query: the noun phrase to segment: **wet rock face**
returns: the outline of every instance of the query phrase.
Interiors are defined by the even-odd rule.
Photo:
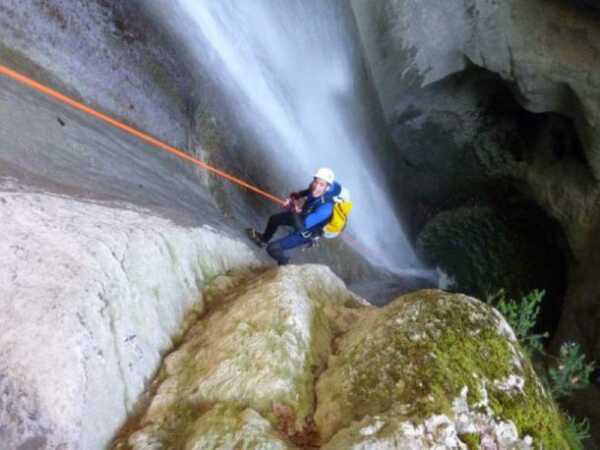
[[[128,121],[177,146],[185,146],[189,129],[188,98],[191,90],[190,75],[185,67],[185,60],[165,35],[144,12],[142,1],[121,2],[109,0],[25,0],[5,0],[0,6],[0,54],[4,64],[78,97],[88,103]]]
[[[404,95],[454,73],[461,72],[471,63],[498,74],[505,80],[513,83],[515,94],[522,105],[530,111],[562,113],[575,120],[589,160],[596,176],[600,173],[594,158],[599,155],[598,110],[600,50],[600,17],[575,7],[572,3],[562,0],[521,2],[517,1],[499,2],[488,0],[470,0],[464,4],[406,0],[389,0],[382,2],[370,2],[366,0],[354,0],[353,4],[376,84],[387,112],[391,115]]]
[[[475,2],[473,15],[478,25],[466,48],[466,54],[474,63],[501,75],[504,79],[516,83],[516,97],[526,109],[536,112],[552,111],[564,114],[574,120],[593,174],[598,180],[600,172],[600,135],[599,131],[600,115],[599,103],[600,95],[600,52],[600,17],[575,8],[566,2],[558,1],[546,2],[542,1],[524,2],[515,2],[496,4],[492,2]],[[484,28],[483,17],[488,20]]]
[[[566,287],[566,257],[569,245],[554,210],[544,210],[521,181],[526,174],[550,167],[571,167],[580,173],[580,179],[591,179],[575,130],[566,118],[553,114],[533,114],[522,109],[499,77],[487,71],[473,68],[423,88],[419,95],[407,95],[398,106],[398,110],[390,119],[391,129],[399,150],[399,158],[391,164],[397,185],[404,198],[404,210],[411,211],[408,228],[415,237],[422,259],[432,267],[439,267],[456,281],[455,289],[481,298],[502,288],[515,298],[533,289],[542,288],[546,290],[546,301],[542,311],[543,329],[552,333],[556,328]],[[560,186],[559,178],[554,178],[553,186]],[[543,202],[551,208],[551,202]]]
[[[533,449],[543,442],[546,448],[569,448],[563,435],[564,421],[550,398],[546,394],[508,325],[496,311],[472,298],[431,289],[400,297],[382,310],[363,305],[325,266],[289,266],[264,272],[245,272],[217,278],[204,294],[208,312],[186,332],[182,345],[167,357],[155,384],[155,393],[142,417],[133,420],[115,443],[114,449],[177,448],[302,448],[318,446],[325,449],[476,448],[480,443],[500,448]]]

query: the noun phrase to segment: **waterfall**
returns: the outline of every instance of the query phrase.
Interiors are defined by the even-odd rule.
[[[403,232],[390,194],[385,186],[385,176],[377,157],[383,146],[384,121],[367,74],[352,10],[347,0],[175,0],[161,5],[161,13],[184,41],[187,48],[201,63],[202,68],[222,91],[230,110],[234,110],[241,132],[247,133],[258,144],[265,166],[285,175],[288,192],[306,187],[317,167],[328,166],[335,171],[337,180],[351,191],[354,206],[349,227],[352,236],[367,248],[378,264],[394,269],[414,267],[418,262]]]

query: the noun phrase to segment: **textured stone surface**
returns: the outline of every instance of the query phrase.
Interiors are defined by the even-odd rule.
[[[0,277],[3,293],[0,306],[0,448],[37,448],[90,449],[104,447],[134,408],[139,396],[158,367],[163,352],[172,347],[184,317],[198,299],[206,281],[227,270],[258,264],[249,247],[208,228],[185,229],[141,211],[117,209],[55,196],[3,191],[0,195],[0,220],[2,224]]]
[[[353,4],[372,68],[374,78],[387,113],[392,113],[401,97],[410,91],[465,69],[470,62],[497,74],[514,85],[515,94],[524,107],[533,112],[560,112],[574,119],[586,148],[586,153],[596,176],[600,175],[600,166],[597,160],[600,156],[600,101],[600,16],[560,0],[546,1],[542,0],[497,2],[492,0],[470,0],[464,3],[408,0],[354,0]]]
[[[109,0],[25,0],[4,0],[0,5],[0,53],[2,63],[77,96],[86,102],[127,120],[176,146],[184,146],[187,142],[190,119],[187,110],[187,98],[191,86],[183,55],[174,49],[165,35],[144,13],[142,1],[121,2]]]
[[[405,94],[464,69],[467,65],[462,51],[470,23],[465,13],[465,5],[461,2],[441,2],[434,0],[352,0],[352,4],[360,31],[375,84],[385,111],[389,115],[393,112],[397,104]]]
[[[218,277],[206,292],[207,314],[188,331],[181,346],[167,357],[158,381],[160,385],[135,433],[116,447],[142,449],[152,445],[162,448],[219,448],[213,441],[213,434],[230,435],[230,425],[245,436],[240,427],[245,423],[240,414],[264,419],[256,419],[273,426],[291,436],[305,432],[310,426],[310,418],[315,407],[314,381],[317,375],[325,366],[333,337],[343,331],[356,319],[357,309],[365,302],[345,289],[343,282],[324,266],[308,265],[272,269],[261,274],[249,273]],[[208,422],[214,425],[208,436],[202,433]],[[237,417],[235,427],[228,417]],[[227,405],[238,411],[233,416]],[[241,413],[250,407],[252,413]]]
[[[132,421],[115,444],[114,449],[219,448],[304,448],[317,445],[327,449],[404,449],[480,448],[515,449],[552,448],[569,448],[564,433],[565,422],[521,350],[511,329],[497,311],[473,298],[436,290],[424,290],[401,297],[382,309],[364,307],[325,266],[290,266],[261,272],[243,272],[215,279],[205,293],[207,312],[183,337],[183,344],[167,357],[156,383],[156,391],[145,413]]]
[[[221,448],[226,449],[286,450],[294,448],[272,428],[271,423],[254,410],[248,408],[243,410],[239,408],[218,404],[208,412],[204,414],[191,426],[193,430],[188,439],[188,445],[184,448],[192,450],[215,449]]]
[[[482,192],[497,188],[501,197],[508,186],[542,209],[533,208],[532,218],[541,217],[539,229],[547,230],[569,266],[565,307],[555,342],[574,339],[582,344],[591,358],[599,359],[600,346],[594,323],[600,315],[598,285],[592,268],[597,266],[598,240],[600,221],[598,177],[600,173],[600,15],[589,6],[595,2],[552,0],[513,1],[471,0],[464,2],[394,0],[384,1],[354,0],[353,4],[375,81],[402,157],[394,165],[400,191],[416,196],[411,206],[415,233],[440,210],[456,208],[467,202],[495,207],[494,201],[479,202]],[[495,82],[488,76],[474,75],[472,65],[499,76]],[[525,110],[520,112],[505,101],[510,96]]]
[[[575,8],[567,2],[554,0],[521,2],[517,1],[498,3],[491,1],[476,1],[472,12],[475,22],[475,29],[467,42],[466,53],[474,63],[501,75],[505,79],[515,83],[517,99],[529,110],[535,112],[558,111],[574,120],[585,149],[587,158],[596,179],[600,178],[600,86],[600,16]]]
[[[565,422],[540,382],[516,341],[513,332],[497,311],[473,298],[431,290],[424,290],[400,297],[377,314],[362,320],[338,341],[336,354],[330,357],[327,369],[318,380],[315,422],[328,449],[355,449],[404,448],[408,449],[469,448],[466,443],[470,439],[482,444],[482,448],[524,449],[537,448],[543,443],[544,448],[570,448],[563,432]],[[486,441],[493,446],[483,445]]]

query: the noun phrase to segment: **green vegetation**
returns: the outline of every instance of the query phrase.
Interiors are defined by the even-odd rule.
[[[574,391],[582,388],[588,385],[590,376],[594,368],[594,363],[586,363],[585,356],[577,343],[571,342],[563,344],[560,349],[557,367],[551,367],[548,371],[548,377],[551,393],[555,399],[559,399],[568,396]]]
[[[536,449],[583,449],[582,441],[589,434],[586,422],[575,422],[562,412],[553,395],[557,386],[589,375],[589,369],[571,344],[559,359],[553,376],[537,374],[529,357],[543,348],[544,334],[533,333],[544,292],[535,290],[514,302],[501,292],[491,299],[515,330],[516,341],[489,306],[461,295],[441,293],[437,291],[421,291],[403,297],[401,302],[393,303],[376,315],[361,323],[360,329],[342,338],[337,356],[319,382],[318,393],[322,404],[329,405],[316,413],[317,423],[325,440],[361,418],[380,416],[385,423],[407,422],[420,423],[435,414],[454,415],[453,402],[467,391],[466,400],[471,410],[493,415],[495,421],[512,421],[521,439],[530,436]],[[482,436],[477,433],[464,433],[460,437],[470,450],[480,448]],[[379,432],[381,439],[396,432],[393,425]],[[569,389],[563,386],[561,392]]]
[[[525,382],[522,395],[517,395],[499,390],[490,397],[490,405],[496,416],[513,421],[516,426],[520,436],[530,435],[533,439],[536,448],[551,449],[574,449],[576,443],[570,441],[570,437],[566,430],[568,425],[567,417],[563,414],[544,388],[538,381],[532,366],[527,362],[528,381]]]
[[[539,351],[543,351],[543,340],[549,336],[548,333],[538,334],[533,334],[531,330],[535,327],[540,310],[540,306],[545,292],[538,290],[534,290],[522,297],[519,302],[507,299],[504,290],[500,290],[497,294],[487,297],[486,302],[500,311],[512,328],[515,333],[517,338],[531,356],[532,350]]]
[[[479,450],[480,448],[480,435],[477,433],[464,433],[459,436],[462,442],[466,444],[469,450]]]
[[[569,437],[569,441],[574,443],[573,450],[583,450],[584,448],[582,443],[591,437],[590,431],[590,427],[589,423],[587,419],[583,419],[582,421],[578,422],[574,418],[568,417],[568,423],[567,427],[566,432]]]
[[[529,291],[536,286],[547,282],[547,264],[540,249],[543,245],[521,230],[510,221],[491,208],[481,207],[462,207],[453,210],[442,212],[428,222],[419,235],[417,242],[417,252],[428,265],[440,268],[451,276],[455,283],[453,289],[481,298],[503,286],[509,294],[514,295]]]
[[[363,334],[346,343],[348,350],[338,362],[341,371],[326,382],[339,385],[343,381],[345,392],[335,397],[336,407],[342,409],[340,416],[348,421],[392,411],[396,415],[396,405],[403,405],[401,420],[410,420],[417,423],[435,414],[452,415],[452,403],[467,386],[467,400],[471,408],[485,408],[486,403],[500,420],[513,420],[521,436],[530,435],[534,441],[550,449],[570,448],[566,432],[566,421],[538,379],[532,366],[523,353],[520,344],[507,338],[496,317],[486,305],[455,295],[440,295],[439,291],[420,291],[387,308],[384,314],[365,326]],[[502,387],[500,382],[508,379],[512,376],[523,380],[523,387]],[[471,448],[478,448],[479,436],[475,434],[460,437]],[[337,423],[333,429],[343,427],[345,423]],[[519,363],[515,363],[515,355],[519,355]]]
[[[589,378],[594,368],[594,363],[588,363],[578,344],[571,342],[563,344],[560,349],[559,356],[555,357],[545,352],[543,345],[543,341],[549,334],[533,334],[532,330],[535,326],[540,309],[540,305],[544,295],[544,291],[534,290],[517,301],[507,298],[503,290],[487,298],[487,302],[498,309],[504,316],[513,329],[518,339],[531,357],[537,355],[553,362],[545,372],[538,374],[546,389],[555,401],[570,395],[573,391],[583,388],[589,384]],[[580,422],[563,414],[560,420],[564,436],[569,446],[564,448],[583,449],[583,440],[589,438],[589,425],[586,419]],[[528,432],[527,422],[538,414],[535,409],[529,409],[529,420],[520,420],[519,429]],[[544,427],[550,434],[556,425],[552,420]],[[544,448],[563,448],[559,446],[557,441],[553,440]],[[496,405],[496,409],[504,409],[509,402],[502,402],[502,406]],[[539,418],[543,424],[545,419],[541,414]],[[521,415],[516,415],[524,419],[528,419]],[[540,421],[533,419],[536,424]],[[514,417],[514,410],[510,415]]]

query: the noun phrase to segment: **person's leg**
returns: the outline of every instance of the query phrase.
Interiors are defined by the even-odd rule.
[[[277,240],[271,243],[267,246],[267,251],[270,256],[277,261],[279,265],[285,265],[289,263],[289,250],[306,244],[310,242],[310,239],[305,238],[299,233],[293,233],[285,237]]]
[[[294,227],[296,222],[295,214],[290,211],[286,211],[281,213],[272,215],[269,219],[265,230],[261,237],[262,241],[266,243],[270,241],[279,226],[289,226]]]

